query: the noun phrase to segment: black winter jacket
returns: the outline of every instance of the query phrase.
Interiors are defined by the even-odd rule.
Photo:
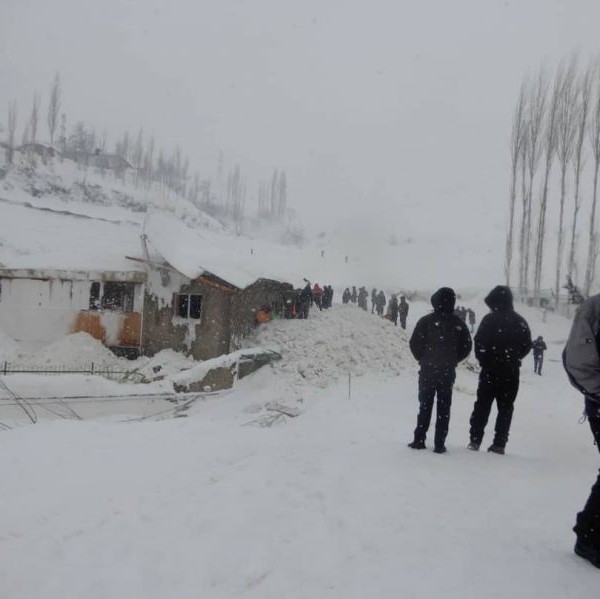
[[[442,288],[432,296],[431,301],[434,308],[434,312],[421,318],[416,325],[409,343],[412,354],[421,366],[442,368],[447,367],[454,367],[468,356],[472,347],[471,337],[468,328],[460,318],[453,314],[454,303],[455,299],[454,292],[448,288]]]
[[[530,330],[525,319],[514,311],[512,294],[509,288],[504,286],[496,286],[484,300],[492,311],[483,318],[474,338],[475,346],[475,355],[482,368],[494,371],[519,368],[522,360],[530,351],[532,343]]]

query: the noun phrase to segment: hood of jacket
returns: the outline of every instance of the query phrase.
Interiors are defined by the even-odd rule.
[[[487,296],[484,301],[492,311],[509,311],[513,310],[513,296],[509,287],[499,285],[494,288]]]
[[[439,313],[452,314],[454,310],[456,298],[454,290],[448,287],[442,287],[433,294],[431,298],[431,303],[435,312]]]

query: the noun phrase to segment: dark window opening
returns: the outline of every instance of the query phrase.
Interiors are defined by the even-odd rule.
[[[177,316],[184,318],[188,318],[189,299],[189,295],[179,295],[177,299]]]
[[[96,310],[100,309],[100,282],[92,282],[90,289],[90,293],[89,310]]]
[[[107,310],[127,312],[132,312],[134,304],[134,283],[116,282],[105,282],[102,296],[101,305],[103,309]]]
[[[183,318],[200,319],[202,310],[202,296],[197,294],[178,294],[176,298],[175,309],[176,316]]]
[[[190,302],[189,317],[193,319],[200,319],[201,313],[201,309],[202,297],[199,295],[190,295]]]

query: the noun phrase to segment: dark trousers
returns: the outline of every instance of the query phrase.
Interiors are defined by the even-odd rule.
[[[453,386],[455,379],[455,367],[439,368],[421,366],[419,373],[419,410],[416,428],[414,432],[414,440],[425,442],[427,432],[429,428],[432,414],[434,400],[437,394],[436,422],[434,443],[436,447],[443,447],[448,433]]]
[[[308,317],[310,305],[310,301],[305,301],[300,304],[298,318],[303,319],[307,319]]]
[[[406,324],[407,316],[405,315],[400,314],[400,322],[402,329],[406,329]]]
[[[480,374],[476,400],[470,420],[470,438],[473,443],[480,444],[483,438],[493,402],[496,400],[498,412],[495,427],[494,446],[505,447],[508,439],[513,413],[514,404],[519,388],[519,372],[518,367],[500,371],[492,372],[484,368]]]
[[[323,306],[322,302],[322,298],[321,295],[316,294],[314,297],[314,302],[315,304],[319,309],[321,311]]]
[[[543,354],[534,354],[534,373],[541,375],[541,373],[543,362]]]
[[[574,530],[580,540],[587,544],[600,549],[600,472],[599,470],[598,478],[593,486],[589,497],[582,511],[578,513],[576,523]],[[588,416],[589,424],[597,446],[600,452],[600,416]],[[597,407],[594,411],[588,410],[588,414],[593,413],[597,413]]]

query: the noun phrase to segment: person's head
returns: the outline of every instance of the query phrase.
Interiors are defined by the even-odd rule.
[[[448,287],[442,287],[433,294],[431,298],[431,303],[435,312],[447,314],[452,314],[455,306],[456,296],[454,290]]]
[[[405,301],[405,299],[406,299],[404,295],[401,295],[400,297],[400,301]]]
[[[543,341],[543,337],[542,336],[538,336],[537,339],[537,341]]]
[[[500,285],[492,289],[485,299],[484,301],[492,311],[509,311],[513,309],[513,296],[509,287]]]

